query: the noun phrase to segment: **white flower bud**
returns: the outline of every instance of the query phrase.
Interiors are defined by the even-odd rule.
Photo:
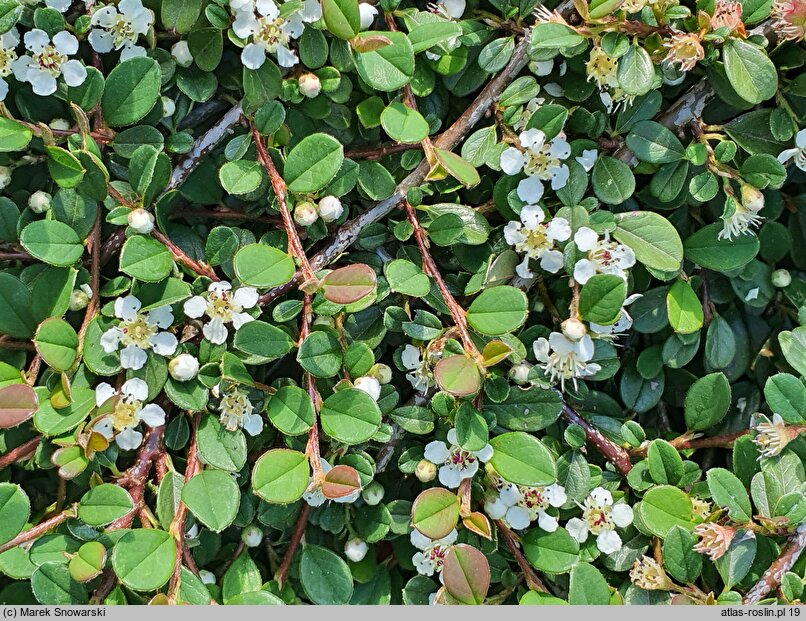
[[[297,204],[294,210],[294,216],[295,222],[301,226],[307,227],[315,223],[319,216],[316,206],[313,203],[305,201]]]
[[[379,383],[383,385],[391,382],[392,378],[392,372],[391,368],[387,365],[382,363],[378,363],[373,366],[370,371],[369,375],[377,379]]]
[[[263,539],[263,533],[261,529],[253,524],[243,529],[241,537],[247,547],[256,547],[260,545]]]
[[[321,88],[321,83],[319,78],[313,73],[305,73],[298,78],[298,84],[299,92],[304,96],[308,98],[314,98],[319,95]]]
[[[529,364],[520,363],[510,368],[509,374],[509,378],[514,382],[519,385],[524,384],[528,381],[528,377],[531,370]]]
[[[182,353],[174,358],[169,362],[168,369],[170,374],[173,379],[182,382],[188,381],[193,379],[197,376],[200,367],[199,362],[195,356],[187,353]]]
[[[181,67],[189,67],[193,62],[193,57],[189,49],[188,43],[183,40],[174,44],[171,49],[171,54],[176,62]]]
[[[69,309],[72,311],[78,311],[84,309],[88,305],[89,301],[89,297],[85,292],[80,289],[76,289],[71,292],[71,296],[69,304]]]
[[[49,127],[54,130],[62,130],[60,131],[69,130],[71,127],[70,122],[64,119],[60,118],[55,118],[50,121]]]
[[[216,584],[217,580],[215,574],[207,570],[199,570],[199,577],[204,585],[209,585]]]
[[[50,209],[52,197],[49,193],[40,190],[33,193],[28,200],[28,205],[30,209],[36,213],[43,213]]]
[[[756,213],[763,209],[765,202],[764,194],[756,188],[748,184],[742,184],[741,189],[741,202],[744,207]]]
[[[10,184],[12,176],[10,168],[6,166],[0,166],[0,190],[6,187]]]
[[[360,23],[360,30],[366,30],[371,27],[378,12],[378,9],[374,6],[365,2],[359,3]]]
[[[319,214],[324,222],[329,223],[335,221],[342,216],[344,209],[342,203],[336,196],[326,196],[319,201],[318,208]]]
[[[771,280],[772,284],[776,287],[782,288],[786,287],[790,285],[792,281],[791,275],[789,271],[785,269],[780,269],[774,271],[771,276]]]
[[[166,96],[162,96],[161,100],[163,108],[163,118],[172,117],[176,110],[176,106],[174,100]]]
[[[356,537],[350,539],[345,543],[344,550],[345,555],[351,562],[358,563],[364,559],[369,549],[368,543],[361,539]]]
[[[578,341],[584,337],[587,333],[587,330],[583,322],[575,318],[570,318],[562,323],[562,331],[566,337],[573,341]]]
[[[373,481],[362,490],[362,497],[367,504],[373,506],[381,502],[383,498],[385,491],[382,485],[376,481]]]
[[[154,215],[141,208],[137,208],[130,211],[128,215],[128,223],[130,227],[138,233],[143,234],[150,234],[154,227]]]
[[[427,460],[423,459],[417,465],[415,469],[415,475],[419,481],[426,483],[432,481],[436,476],[437,472],[437,468],[435,464]]]
[[[354,383],[355,388],[365,392],[373,398],[376,402],[380,396],[381,388],[379,381],[373,377],[368,376],[364,376],[356,379]]]

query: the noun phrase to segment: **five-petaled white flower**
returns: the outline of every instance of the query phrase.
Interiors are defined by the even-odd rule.
[[[563,253],[555,248],[556,242],[562,242],[568,240],[571,235],[571,227],[566,219],[559,217],[552,218],[546,224],[544,211],[537,205],[526,205],[521,209],[520,218],[521,222],[511,221],[504,227],[504,237],[508,244],[512,245],[518,253],[524,253],[523,262],[516,267],[517,274],[522,278],[532,278],[532,273],[528,265],[530,259],[540,260],[540,264],[543,269],[551,273],[555,273],[563,266]]]
[[[282,5],[278,6],[273,0],[230,0],[230,6],[235,16],[232,28],[235,35],[247,41],[251,36],[251,41],[246,44],[241,55],[242,64],[249,69],[259,69],[265,61],[267,53],[275,54],[279,65],[283,67],[291,67],[298,63],[298,57],[290,48],[291,40],[299,38],[303,32],[305,23],[313,23],[322,17],[321,5],[315,0],[304,0],[300,9],[290,10]]]
[[[81,85],[86,78],[87,72],[83,64],[78,60],[68,58],[78,52],[79,43],[74,35],[66,31],[59,32],[53,36],[52,40],[46,32],[40,29],[34,29],[24,34],[25,48],[31,53],[13,61],[12,68],[16,80],[30,83],[35,94],[42,96],[50,95],[56,91],[58,77],[62,76],[66,84],[73,87]]]
[[[717,238],[730,240],[745,234],[752,234],[752,228],[759,226],[764,218],[758,214],[763,209],[764,205],[763,195],[758,194],[762,196],[761,200],[750,201],[738,200],[735,197],[729,196],[725,203],[725,207],[721,217],[723,221],[723,229],[718,233]]]
[[[806,172],[806,129],[801,129],[797,134],[795,138],[795,147],[782,151],[778,156],[778,161],[784,164],[792,160],[799,169]]]
[[[412,562],[419,573],[426,576],[432,576],[435,572],[441,573],[446,556],[450,548],[455,542],[459,536],[455,528],[447,535],[441,539],[433,540],[424,535],[414,528],[410,535],[410,541],[419,551],[414,554],[412,558]]]
[[[254,407],[245,391],[235,388],[231,388],[222,394],[218,408],[220,420],[228,431],[242,429],[252,436],[258,435],[262,431],[264,424],[261,415],[253,413]]]
[[[147,350],[151,349],[159,356],[170,356],[174,354],[178,345],[177,337],[169,332],[163,331],[171,325],[174,319],[171,307],[167,305],[144,312],[139,311],[142,305],[139,299],[132,295],[115,300],[114,308],[115,316],[120,319],[118,325],[111,328],[102,335],[100,342],[106,353],[114,353],[122,344],[123,348],[120,354],[121,366],[126,369],[138,370],[143,367],[147,360]]]
[[[605,554],[611,554],[619,550],[622,545],[622,541],[615,529],[625,527],[631,524],[633,520],[633,509],[625,503],[614,504],[612,493],[600,486],[591,491],[581,508],[583,512],[582,518],[571,518],[565,526],[569,534],[580,543],[584,543],[590,534],[596,536],[596,543],[599,550]]]
[[[578,378],[588,377],[596,374],[602,367],[598,364],[590,362],[594,354],[594,345],[591,337],[587,334],[578,339],[572,339],[560,332],[551,332],[548,340],[542,337],[538,338],[534,343],[534,352],[545,375],[548,375],[553,383],[559,380],[561,385],[561,389],[565,391],[565,381],[572,380],[576,389]]]
[[[302,495],[307,504],[313,507],[317,507],[323,505],[328,499],[324,494],[321,487],[321,481],[315,482],[312,476],[310,477],[308,490]],[[356,491],[343,497],[330,499],[337,503],[353,503],[361,496],[361,490]],[[333,467],[326,459],[320,458],[321,471],[323,475],[328,473]]]
[[[0,101],[4,101],[9,89],[8,84],[3,78],[7,77],[12,73],[13,67],[13,63],[17,58],[16,48],[20,42],[18,30],[15,27],[10,30],[0,35]]]
[[[466,451],[459,446],[456,430],[452,428],[447,434],[447,439],[451,446],[441,441],[433,441],[426,445],[423,458],[437,465],[442,464],[439,470],[439,481],[448,488],[458,488],[462,480],[472,478],[479,469],[479,462],[487,462],[492,458],[493,448],[488,444],[479,451]]]
[[[578,260],[574,268],[574,278],[579,284],[583,285],[593,276],[598,273],[617,275],[625,279],[627,278],[626,270],[634,266],[636,261],[634,251],[625,245],[610,241],[609,232],[605,232],[604,237],[600,240],[596,232],[587,227],[581,227],[575,234],[574,240],[579,251],[586,253],[585,258]]]
[[[416,391],[424,394],[434,383],[432,375],[429,370],[428,363],[422,360],[420,349],[408,343],[404,348],[401,354],[401,363],[409,372],[406,377]]]
[[[500,167],[508,175],[516,175],[522,171],[526,174],[526,178],[520,181],[517,188],[518,198],[529,204],[536,204],[541,198],[544,192],[543,181],[550,181],[553,190],[561,189],[567,182],[569,175],[568,166],[562,162],[570,156],[571,149],[563,133],[558,134],[555,138],[548,142],[543,131],[534,128],[522,132],[519,136],[520,148],[510,146],[501,154]]]
[[[211,342],[215,344],[223,344],[226,340],[229,333],[225,324],[231,323],[236,331],[244,324],[253,320],[252,316],[243,311],[254,307],[258,301],[258,294],[256,289],[252,287],[240,287],[233,292],[231,283],[223,281],[210,283],[206,296],[195,296],[184,302],[184,313],[191,318],[200,318],[206,315],[209,319],[203,327],[203,334]]]
[[[757,432],[753,440],[759,450],[759,458],[764,457],[770,458],[779,455],[788,444],[792,440],[799,435],[799,427],[789,428],[780,414],[774,413],[772,419],[761,413],[756,413],[751,419],[750,427]]]
[[[165,411],[157,404],[142,404],[148,398],[148,385],[142,379],[134,378],[122,384],[119,392],[108,383],[102,383],[97,386],[95,391],[97,407],[101,408],[101,412],[106,414],[94,425],[94,431],[110,440],[114,438],[119,447],[124,450],[132,450],[138,448],[142,442],[143,435],[137,428],[141,421],[151,428],[165,424]]]
[[[520,530],[528,527],[536,519],[540,528],[548,532],[554,532],[558,527],[558,519],[546,512],[551,507],[560,507],[567,502],[567,497],[564,487],[556,483],[543,487],[532,487],[517,485],[507,482],[495,473],[490,473],[489,477],[497,493],[488,497],[485,503],[485,510],[488,516],[495,520],[504,519],[511,528]]]
[[[449,19],[456,20],[461,19],[466,9],[466,0],[438,0],[435,2],[427,5],[430,10],[435,13]]]
[[[88,37],[89,42],[95,52],[102,53],[107,53],[113,50],[121,50],[120,57],[121,62],[133,57],[146,55],[145,48],[136,44],[140,35],[147,35],[154,19],[151,11],[143,6],[141,0],[120,0],[117,6],[109,5],[102,7],[94,12],[91,19],[92,29]]]

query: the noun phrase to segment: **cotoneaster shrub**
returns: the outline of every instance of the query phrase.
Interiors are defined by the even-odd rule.
[[[628,604],[800,602],[804,588],[806,412],[806,92],[803,0],[579,0],[544,6],[532,0],[379,0],[122,0],[118,1],[0,0],[0,599],[3,603],[376,604]]]

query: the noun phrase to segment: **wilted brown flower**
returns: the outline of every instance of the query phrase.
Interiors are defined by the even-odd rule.
[[[711,560],[716,560],[722,557],[728,549],[736,533],[734,528],[713,523],[705,523],[695,526],[694,533],[702,539],[692,548],[697,552],[708,555]]]

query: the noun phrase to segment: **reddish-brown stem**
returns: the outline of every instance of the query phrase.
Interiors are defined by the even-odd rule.
[[[287,197],[287,190],[285,182],[277,170],[268,152],[262,136],[256,128],[252,125],[253,138],[257,148],[258,158],[268,174],[276,198],[288,239],[289,250],[291,254],[299,263],[304,282],[317,280],[315,274],[307,257],[288,206]]]
[[[100,262],[101,266],[106,265],[117,253],[121,248],[126,238],[125,235],[125,227],[120,227],[114,232],[103,242],[101,252]]]
[[[245,544],[243,540],[240,540],[231,556],[226,561],[216,572],[219,576],[223,576],[237,559],[245,548]]]
[[[480,353],[469,333],[464,309],[459,305],[449,290],[429,250],[429,244],[426,233],[418,221],[414,207],[406,199],[403,202],[409,221],[413,227],[415,239],[421,254],[426,274],[434,279],[450,311],[452,317],[461,337],[464,348],[473,358],[480,358]]]
[[[287,549],[280,566],[275,574],[275,579],[281,589],[285,582],[295,553],[303,537],[307,524],[310,507],[307,503],[303,505],[299,515]]]
[[[521,551],[516,537],[508,527],[502,520],[496,520],[495,523],[501,537],[505,544],[512,554],[524,575],[528,587],[532,590],[547,593],[548,590],[538,576]]]
[[[11,540],[0,545],[0,553],[1,553],[27,542],[38,538],[68,519],[73,518],[77,515],[76,511],[77,505],[74,505],[69,508],[35,526],[30,529],[19,534]]]
[[[184,541],[185,537],[184,525],[187,512],[187,507],[181,499],[169,528],[169,532],[175,540],[176,548],[176,560],[173,575],[170,582],[168,593],[169,601],[175,604],[181,582],[181,571],[185,549]],[[193,422],[191,441],[188,451],[185,479],[186,483],[202,470],[198,455],[197,442],[198,430],[201,414],[196,412]]]
[[[90,137],[99,144],[105,144],[115,139],[114,133],[96,132],[90,132]],[[48,128],[48,132],[55,137],[68,137],[82,133],[77,129],[61,130]],[[17,121],[18,123],[23,125],[32,131],[36,136],[41,137],[44,132],[40,126],[22,121]]]
[[[796,563],[806,545],[806,529],[800,530],[791,536],[779,555],[757,582],[744,596],[742,603],[746,605],[757,603],[780,585],[783,577]]]
[[[712,448],[730,448],[737,439],[750,433],[750,430],[743,430],[738,432],[714,436],[694,438],[684,435],[673,439],[668,442],[678,450]],[[645,458],[650,444],[650,441],[645,441],[638,447],[629,451],[630,456],[636,458]]]
[[[308,394],[314,407],[314,420],[308,436],[306,451],[312,471],[312,485],[321,485],[322,472],[318,430],[318,417],[320,397],[316,388],[314,377],[309,373],[304,373],[304,380]],[[300,334],[300,345],[310,333],[312,296],[306,293],[303,300],[302,319]]]
[[[219,281],[220,279],[211,267],[191,258],[175,244],[165,235],[156,228],[152,230],[152,236],[158,240],[169,250],[176,261],[200,276],[204,276],[214,281]]]
[[[35,351],[35,347],[32,342],[28,341],[20,341],[11,339],[7,337],[0,337],[0,349],[20,350],[31,351]]]
[[[576,424],[583,428],[586,434],[587,440],[596,447],[599,452],[610,462],[612,463],[621,474],[626,476],[632,468],[630,457],[627,451],[617,445],[607,438],[574,410],[564,402],[562,409],[562,415],[568,422]]]
[[[127,488],[134,502],[134,509],[108,526],[107,530],[113,530],[121,528],[127,528],[131,525],[139,507],[143,501],[146,482],[152,464],[163,450],[162,443],[165,427],[162,425],[154,428],[150,428],[140,449],[135,462],[123,475],[118,481],[118,484]]]
[[[0,251],[0,261],[11,261],[18,260],[27,261],[36,260],[31,255],[24,251]]]
[[[78,353],[75,364],[76,369],[80,361],[84,343],[84,338],[90,322],[94,317],[100,305],[100,280],[101,242],[100,238],[101,226],[101,212],[98,210],[96,221],[88,241],[88,249],[90,253],[90,284],[92,296],[87,305],[84,318],[80,329],[78,333]]]
[[[36,353],[32,359],[28,367],[26,374],[26,381],[30,386],[34,386],[36,382],[41,366],[42,359],[40,354]]]
[[[358,149],[347,151],[344,154],[346,158],[354,159],[361,159],[376,160],[384,157],[393,154],[410,150],[422,149],[421,143],[394,143],[371,148]]]
[[[33,455],[38,447],[42,437],[38,435],[37,436],[29,440],[0,456],[0,470],[14,463],[27,459]]]
[[[193,218],[191,217],[239,220],[254,222],[262,222],[279,228],[283,228],[282,222],[279,218],[263,214],[251,214],[224,207],[213,209],[196,209],[192,208],[184,209],[175,209],[170,214],[170,218]]]

